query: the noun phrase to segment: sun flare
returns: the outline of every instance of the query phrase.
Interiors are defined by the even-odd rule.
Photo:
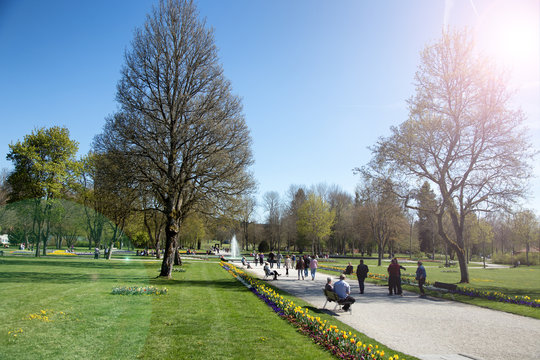
[[[513,67],[522,66],[526,63],[533,62],[537,62],[540,54],[540,2],[533,0],[521,0],[519,1],[498,1],[491,3],[489,8],[481,15],[477,30],[478,34],[479,45],[491,56],[495,57],[497,61]]]

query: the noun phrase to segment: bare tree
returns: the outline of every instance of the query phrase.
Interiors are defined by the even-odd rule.
[[[250,196],[246,196],[241,199],[240,202],[241,205],[239,215],[243,238],[242,248],[246,250],[248,249],[249,239],[249,233],[248,229],[254,212],[256,207],[256,199]]]
[[[267,225],[268,229],[270,250],[273,250],[277,248],[278,252],[280,250],[281,240],[281,234],[282,206],[279,195],[276,191],[271,191],[265,193],[263,197],[263,203],[264,209],[267,213]]]
[[[284,234],[287,239],[287,250],[290,251],[292,246],[294,246],[298,249],[307,247],[302,238],[301,240],[297,229],[298,213],[299,209],[306,200],[306,191],[302,186],[291,185],[288,190],[287,194],[288,198],[288,205],[284,212],[283,227],[284,225]]]
[[[373,239],[377,243],[378,251],[378,265],[381,266],[385,247],[391,253],[390,243],[403,229],[402,225],[405,219],[401,204],[393,189],[393,185],[389,180],[373,179],[368,176],[366,176],[362,185],[358,190],[361,200],[364,217],[368,219],[369,225]]]
[[[461,272],[461,282],[469,282],[465,253],[464,230],[466,216],[471,212],[512,206],[525,193],[527,181],[531,174],[529,162],[533,154],[532,148],[522,124],[524,117],[522,112],[510,109],[511,95],[507,89],[506,80],[486,59],[477,55],[472,38],[467,31],[444,31],[440,40],[432,45],[426,47],[421,56],[421,63],[415,77],[416,94],[409,100],[410,112],[409,119],[397,127],[392,127],[390,137],[380,139],[372,150],[375,156],[372,162],[374,172],[382,167],[391,172],[394,180],[402,185],[400,195],[406,198],[411,194],[411,187],[418,187],[419,182],[427,181],[433,185],[440,200],[435,211],[439,235],[457,254]],[[452,223],[453,238],[444,228],[444,220],[447,213]],[[410,208],[419,208],[409,202]]]
[[[332,228],[332,232],[329,245],[330,250],[335,250],[334,247],[337,248],[337,251],[345,254],[348,242],[352,245],[353,236],[352,232],[353,224],[353,200],[350,194],[347,193],[334,185],[328,192],[328,196],[330,207],[335,213],[335,220]]]
[[[117,100],[121,106],[119,112],[108,118],[103,131],[95,140],[95,149],[100,152],[115,154],[120,162],[125,163],[124,169],[141,188],[150,189],[166,219],[166,245],[160,276],[170,277],[177,248],[177,237],[183,220],[193,211],[209,212],[229,206],[232,198],[242,195],[254,186],[248,167],[252,164],[251,138],[243,116],[240,99],[232,94],[230,83],[224,76],[218,58],[212,30],[207,29],[204,21],[199,20],[198,13],[192,0],[162,0],[149,16],[142,29],[137,29],[130,50],[125,53],[125,63],[117,89]]]

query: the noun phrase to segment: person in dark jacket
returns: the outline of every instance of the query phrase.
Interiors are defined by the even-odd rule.
[[[388,285],[389,289],[389,296],[392,295],[392,291],[396,295],[402,295],[401,280],[400,274],[401,269],[406,270],[404,267],[399,265],[397,259],[393,258],[387,270],[389,275]]]
[[[349,262],[348,265],[343,273],[343,274],[348,275],[352,274],[354,270],[354,269],[351,262]]]
[[[368,274],[369,270],[368,266],[364,264],[364,260],[360,260],[360,264],[357,267],[356,273],[359,285],[360,290],[360,294],[364,294],[364,282]]]
[[[303,258],[300,256],[297,257],[296,268],[298,272],[298,280],[300,280],[300,276],[304,281],[304,276],[305,264]]]
[[[426,280],[427,274],[426,276],[426,271],[421,261],[418,261],[418,267],[416,271],[416,280],[418,281],[419,289],[421,294],[420,297],[424,297],[426,296],[424,291],[423,286]]]

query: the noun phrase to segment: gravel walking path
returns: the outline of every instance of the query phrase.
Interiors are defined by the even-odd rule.
[[[335,316],[341,321],[395,350],[412,355],[424,360],[442,360],[473,359],[484,360],[505,359],[540,360],[540,320],[511,314],[438,298],[419,298],[417,294],[405,291],[403,296],[388,296],[386,287],[366,283],[365,294],[359,294],[358,280],[354,277],[347,280],[351,287],[351,295],[356,298],[356,303],[352,305],[352,313],[337,312]],[[285,276],[285,268],[277,269],[281,275],[277,281],[271,281],[273,285],[305,300],[317,308],[322,308],[326,300],[322,292],[327,276],[318,272],[313,282],[310,275],[306,280],[297,280],[297,270],[290,270],[289,278]],[[248,271],[260,278],[265,277],[261,265]],[[325,306],[331,311],[334,307],[334,303],[330,303]],[[332,278],[337,281],[337,272]]]

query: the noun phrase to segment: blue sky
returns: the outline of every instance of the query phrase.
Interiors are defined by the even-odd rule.
[[[515,102],[526,113],[536,149],[540,149],[540,75],[539,4],[537,0],[504,1],[472,0],[346,1],[297,0],[202,0],[198,2],[199,12],[215,30],[215,38],[226,76],[231,80],[235,93],[243,98],[244,112],[252,134],[255,163],[253,171],[259,185],[259,194],[274,190],[284,196],[290,185],[335,184],[352,194],[360,178],[352,173],[353,168],[366,164],[371,156],[367,147],[374,144],[378,137],[388,135],[390,127],[407,119],[406,100],[414,94],[413,79],[423,47],[439,37],[444,24],[469,27],[477,33],[481,46],[485,46],[491,56],[512,71],[512,84],[517,90]],[[89,151],[93,137],[101,131],[105,117],[116,110],[115,94],[124,52],[130,45],[135,27],[142,25],[154,2],[132,0],[52,1],[0,0],[0,168],[10,168],[11,164],[5,159],[9,143],[16,142],[36,128],[56,125],[67,126],[72,138],[79,142],[81,156]],[[533,193],[526,205],[540,213],[540,181],[533,180]],[[506,42],[502,41],[506,34],[514,34]],[[535,168],[536,176],[540,176],[540,165]]]

